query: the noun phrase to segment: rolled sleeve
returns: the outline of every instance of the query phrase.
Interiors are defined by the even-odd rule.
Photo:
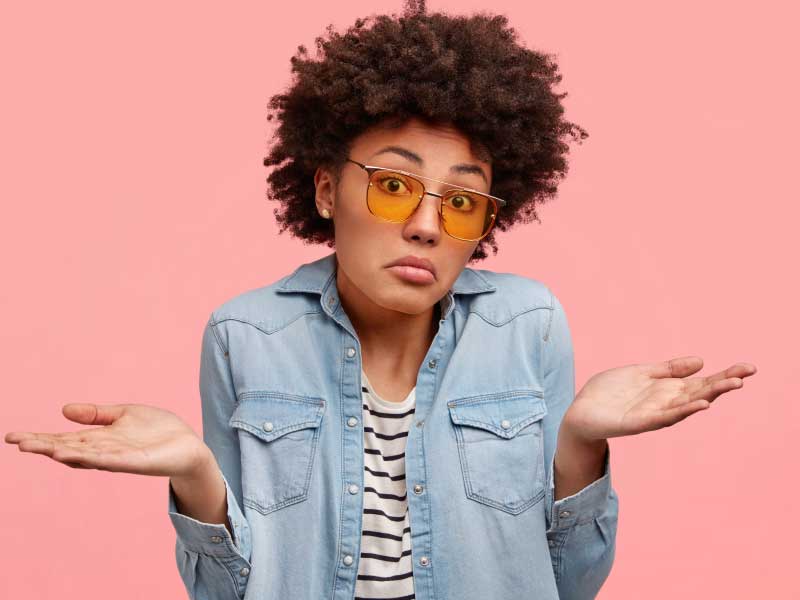
[[[575,397],[574,364],[573,346],[566,314],[558,298],[551,293],[551,304],[543,338],[543,373],[548,412],[545,416],[544,429],[546,480],[545,518],[547,539],[560,600],[584,600],[595,597],[610,573],[614,561],[618,513],[618,497],[612,485],[610,469],[610,444],[605,455],[603,475],[572,495],[555,500],[555,455],[559,429],[564,416]]]
[[[241,600],[244,596],[251,569],[251,530],[242,508],[240,449],[237,434],[228,424],[236,403],[236,392],[229,361],[229,353],[217,329],[220,325],[212,312],[203,332],[199,379],[203,427],[203,439],[215,457],[226,488],[227,517],[233,531],[229,532],[225,524],[206,523],[178,512],[173,486],[168,483],[168,514],[176,533],[175,556],[179,573],[191,600]]]
[[[194,552],[211,556],[221,556],[238,555],[246,560],[250,557],[251,540],[249,526],[223,473],[222,476],[226,486],[227,501],[227,516],[233,531],[233,538],[224,524],[215,524],[205,523],[183,514],[178,511],[173,487],[168,483],[168,509],[169,515],[179,541],[186,549]]]
[[[548,487],[548,499],[551,517],[549,531],[554,531],[568,528],[576,524],[587,522],[607,511],[612,500],[612,490],[610,468],[610,445],[605,455],[603,475],[574,494],[554,501],[555,496],[554,465],[555,455],[552,460],[550,471],[550,481]]]

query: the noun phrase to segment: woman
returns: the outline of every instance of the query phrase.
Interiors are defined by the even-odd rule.
[[[543,283],[518,275],[468,268],[468,262],[484,258],[495,233],[535,214],[534,206],[556,192],[555,180],[566,172],[564,134],[587,136],[581,128],[562,119],[561,97],[550,89],[560,78],[550,57],[519,47],[504,17],[426,15],[423,5],[411,5],[403,16],[359,20],[347,33],[318,40],[322,59],[309,60],[303,47],[292,63],[298,76],[290,91],[272,98],[280,122],[276,145],[264,163],[276,167],[269,177],[281,225],[303,240],[332,245],[336,252],[301,266],[274,283],[241,294],[214,309],[203,333],[201,360],[202,440],[175,414],[146,405],[67,404],[62,411],[69,420],[98,427],[73,433],[8,433],[6,441],[74,467],[169,477],[169,514],[176,531],[176,560],[191,599],[515,598],[582,599],[594,597],[609,574],[614,556],[619,501],[611,484],[608,439],[670,426],[703,409],[756,370],[741,362],[709,377],[689,377],[702,369],[702,359],[692,356],[613,369],[594,375],[575,397],[571,335],[561,302]]]

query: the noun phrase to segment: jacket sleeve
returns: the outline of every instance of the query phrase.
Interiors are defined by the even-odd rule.
[[[587,600],[595,597],[610,573],[614,559],[618,514],[618,497],[612,486],[610,470],[610,447],[605,455],[603,475],[574,494],[554,502],[554,465],[558,431],[564,415],[575,396],[574,359],[571,335],[564,309],[556,296],[551,293],[551,303],[543,340],[544,390],[548,408],[543,425],[544,432],[546,479],[545,507],[548,543],[560,600]]]
[[[227,516],[233,531],[233,537],[224,524],[205,523],[178,512],[173,488],[168,484],[168,512],[176,533],[175,555],[179,572],[191,600],[235,600],[243,598],[250,571],[251,539],[250,528],[242,510],[240,449],[237,434],[227,425],[234,407],[236,397],[226,351],[216,329],[213,312],[203,332],[199,376],[204,441],[215,456],[224,480],[227,494]]]

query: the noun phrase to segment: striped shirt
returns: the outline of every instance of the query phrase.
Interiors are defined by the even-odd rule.
[[[361,549],[354,600],[382,599],[387,600],[411,600],[415,598],[414,592],[410,536],[410,524],[407,501],[405,470],[405,457],[406,441],[415,410],[415,387],[402,402],[387,401],[377,396],[362,369],[362,387],[364,435],[364,495]]]

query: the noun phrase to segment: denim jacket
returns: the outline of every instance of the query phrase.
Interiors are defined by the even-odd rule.
[[[566,316],[558,299],[542,282],[519,275],[466,267],[444,297],[438,329],[417,375],[415,419],[407,438],[405,463],[415,597],[420,600],[508,600],[520,598],[543,600],[583,600],[594,598],[610,571],[614,557],[619,503],[609,473],[610,451],[605,454],[604,474],[577,493],[554,502],[553,464],[559,425],[575,394],[573,349]],[[168,511],[176,533],[175,554],[180,575],[192,600],[353,600],[358,569],[364,476],[360,342],[337,294],[335,253],[302,265],[274,283],[239,294],[213,310],[203,333],[199,379],[204,440],[215,456],[225,482],[232,537],[224,525],[200,522],[177,511],[173,489],[168,485]]]

